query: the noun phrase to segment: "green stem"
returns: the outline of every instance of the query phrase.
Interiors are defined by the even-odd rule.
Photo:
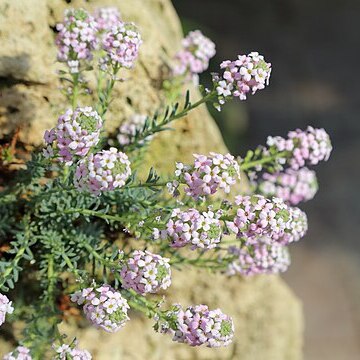
[[[149,187],[147,188],[154,187],[166,187],[169,182],[171,182],[171,180],[168,180],[170,181],[155,183],[143,183],[128,185],[123,188],[123,189],[134,188],[140,188]]]
[[[55,285],[57,277],[56,276],[54,270],[54,258],[53,254],[50,254],[48,262],[48,269],[47,273],[48,283],[47,294],[48,302],[52,310],[55,310]]]
[[[120,69],[120,65],[116,64],[113,69],[113,73],[111,76],[110,80],[107,81],[107,84],[104,90],[100,89],[102,88],[103,73],[101,70],[99,75],[98,84],[98,88],[97,92],[98,92],[99,103],[98,107],[99,111],[98,111],[103,120],[108,109],[111,99],[111,94],[117,79],[116,80],[117,73],[118,73]]]
[[[14,258],[11,262],[9,267],[1,274],[0,283],[0,288],[4,285],[11,274],[18,265],[19,262],[22,258],[24,254],[27,247],[27,243],[21,247]]]
[[[169,261],[171,265],[175,265],[186,264],[191,265],[195,267],[202,268],[207,268],[219,270],[222,269],[226,269],[227,263],[234,259],[227,258],[221,259],[221,261],[218,260],[220,259],[199,258],[194,259],[184,258],[181,257],[176,260]]]
[[[110,270],[114,270],[115,269],[119,270],[123,267],[117,262],[113,261],[107,259],[102,256],[89,244],[84,242],[82,244],[90,254],[104,266],[110,269]]]
[[[149,129],[147,129],[143,132],[136,138],[136,142],[131,144],[123,147],[129,151],[130,151],[136,148],[137,143],[158,132],[166,125],[170,123],[187,115],[190,111],[207,102],[215,98],[218,95],[214,89],[205,96],[196,102],[185,108],[181,111],[177,113],[172,114],[161,123],[154,126]]]
[[[73,86],[71,100],[72,107],[74,110],[77,106],[77,99],[79,91],[78,84],[79,86],[79,75],[77,72],[76,74],[72,74],[73,82]]]
[[[79,213],[83,215],[95,216],[102,219],[107,220],[109,220],[121,222],[126,222],[126,219],[122,217],[118,216],[101,213],[93,210],[83,209],[71,209],[63,211],[66,214]]]
[[[123,292],[123,293],[131,307],[139,311],[148,315],[149,313],[152,318],[155,314],[157,315],[161,318],[166,319],[164,316],[163,312],[153,303],[145,298],[145,297],[140,295],[133,290],[131,289],[130,289],[125,292]]]
[[[71,259],[67,256],[65,252],[64,253],[63,251],[62,256],[65,262],[70,270],[77,278],[81,278],[81,277],[76,267],[72,264]]]
[[[261,158],[262,159],[255,160],[240,164],[240,169],[244,171],[251,169],[257,166],[272,162],[278,158],[282,157],[286,157],[290,154],[289,153],[288,151],[283,151],[276,154],[269,156]]]

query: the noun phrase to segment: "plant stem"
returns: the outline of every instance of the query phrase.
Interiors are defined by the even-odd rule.
[[[104,266],[110,269],[110,270],[114,270],[115,269],[119,270],[123,267],[117,262],[115,262],[107,259],[102,256],[89,244],[84,242],[84,243],[81,244],[86,248],[88,252]]]
[[[158,315],[161,318],[165,319],[163,312],[159,310],[157,306],[153,303],[145,298],[145,297],[140,295],[133,290],[131,289],[130,289],[125,292],[123,292],[123,293],[127,299],[128,302],[131,307],[141,312],[149,315],[153,318],[154,314]]]
[[[203,268],[207,268],[220,270],[221,269],[225,269],[229,259],[225,258],[220,260],[219,259],[199,258],[194,259],[182,258],[178,258],[178,260],[174,260],[170,261],[170,264],[173,265],[185,264],[189,264],[195,267]]]
[[[125,218],[118,216],[101,213],[93,210],[85,209],[72,209],[64,211],[64,213],[69,214],[75,213],[79,213],[84,215],[95,216],[105,220],[109,220],[121,222],[125,222],[126,220]]]
[[[262,159],[255,160],[240,164],[240,169],[244,171],[251,169],[257,166],[272,162],[278,158],[282,157],[286,157],[290,154],[289,153],[288,151],[283,151],[276,154],[269,156],[261,158]]]
[[[27,247],[27,242],[25,245],[20,248],[11,262],[8,268],[1,274],[0,283],[0,288],[5,284],[8,278],[14,270],[17,267],[20,260],[23,256]]]
[[[166,187],[169,182],[171,182],[171,180],[168,180],[170,181],[155,183],[142,183],[129,185],[124,187],[123,189],[134,188],[152,187]]]
[[[99,115],[102,117],[103,121],[111,100],[111,94],[115,84],[117,80],[116,76],[120,69],[120,65],[116,64],[113,68],[113,73],[111,74],[111,78],[107,82],[107,84],[104,90],[101,89],[102,85],[103,75],[102,77],[103,71],[100,70],[100,74],[98,79],[98,83],[97,90],[99,100],[99,104],[97,108],[99,109]]]
[[[53,254],[49,254],[48,266],[47,277],[48,281],[47,296],[48,302],[50,306],[53,311],[55,310],[55,288],[56,278],[57,278],[54,271],[54,258]]]
[[[68,267],[71,271],[76,277],[81,278],[81,277],[76,267],[72,264],[71,260],[64,251],[62,254],[62,256]]]
[[[77,106],[77,100],[79,88],[78,89],[79,81],[79,74],[77,73],[73,74],[72,73],[73,82],[73,86],[71,100],[72,107],[74,110]]]
[[[136,139],[136,142],[123,147],[129,151],[134,149],[138,143],[157,132],[161,131],[164,126],[172,122],[185,116],[192,110],[216,97],[217,94],[215,90],[213,90],[196,102],[185,108],[181,111],[177,113],[172,114],[162,122],[140,133]]]

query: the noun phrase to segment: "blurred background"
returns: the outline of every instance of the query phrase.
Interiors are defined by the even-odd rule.
[[[360,176],[360,97],[358,68],[360,48],[360,1],[356,0],[261,0],[257,1],[241,0],[172,0],[182,20],[185,32],[199,28],[217,44],[217,57],[212,60],[210,71],[217,71],[218,64],[225,59],[234,59],[236,55],[258,50],[273,66],[271,86],[244,103],[234,101],[228,104],[221,113],[213,113],[223,133],[227,145],[234,155],[243,155],[247,149],[265,143],[267,135],[286,135],[287,131],[308,126],[324,127],[331,136],[334,149],[329,162],[316,167],[320,189],[314,200],[300,207],[308,213],[309,223],[309,233],[303,241],[291,247],[293,265],[284,276],[289,285],[302,300],[305,312],[305,360],[360,360],[360,235],[359,231],[360,195],[358,187]],[[200,81],[206,84],[207,76]]]

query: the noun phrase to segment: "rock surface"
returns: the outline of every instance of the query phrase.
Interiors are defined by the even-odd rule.
[[[302,334],[302,306],[281,279],[275,276],[257,277],[245,280],[239,277],[228,278],[203,271],[192,271],[174,272],[173,286],[169,292],[169,299],[186,305],[203,302],[214,308],[220,307],[235,319],[236,337],[233,345],[225,349],[195,349],[173,343],[168,337],[153,333],[151,321],[134,314],[126,328],[117,334],[110,335],[90,328],[76,330],[76,334],[82,346],[93,352],[95,360],[132,359],[192,359],[301,360]],[[70,1],[54,0],[0,0],[0,100],[0,136],[9,134],[21,126],[20,138],[24,143],[41,144],[43,131],[54,124],[59,113],[65,106],[59,91],[55,73],[59,65],[54,62],[56,52],[53,42],[54,34],[52,27],[61,20],[63,11]],[[71,1],[71,6],[89,8],[108,5],[117,6],[125,20],[134,21],[140,28],[144,42],[140,58],[134,70],[126,75],[128,81],[117,85],[114,92],[115,100],[107,117],[107,129],[113,132],[122,121],[134,112],[152,114],[160,104],[159,90],[162,76],[162,68],[175,52],[182,36],[179,20],[169,0],[94,0],[90,2]],[[176,126],[178,132],[166,132],[157,137],[146,156],[156,168],[169,173],[175,160],[189,161],[193,152],[226,151],[221,134],[204,106],[193,112]],[[0,340],[0,355],[9,350],[10,345]],[[75,335],[75,329],[70,327],[69,331]],[[243,183],[242,190],[247,186]]]

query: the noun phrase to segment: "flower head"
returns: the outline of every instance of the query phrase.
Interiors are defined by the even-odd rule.
[[[296,205],[301,202],[311,200],[315,195],[318,189],[318,186],[315,172],[305,167],[298,170],[296,170],[289,168],[282,172],[273,174],[269,173],[264,173],[258,184],[258,189],[260,193],[267,197],[271,197],[274,196],[282,199],[287,203],[291,205]]]
[[[260,195],[254,195],[250,196],[238,196],[235,198],[236,214],[233,221],[226,221],[228,228],[240,238],[244,239],[246,244],[253,244],[257,242],[259,237],[267,237],[273,241],[285,245],[298,240],[305,235],[307,228],[307,219],[306,214],[297,208],[292,208],[286,205],[282,199],[276,198],[268,199]]]
[[[194,154],[194,165],[190,166],[186,166],[181,163],[177,163],[175,175],[178,177],[180,182],[187,184],[185,191],[188,195],[196,199],[202,196],[214,194],[219,189],[223,189],[226,193],[230,193],[230,187],[236,183],[236,181],[240,179],[240,174],[239,165],[232,155],[228,154],[224,155],[210,152],[209,156]]]
[[[95,10],[94,17],[95,23],[96,21],[96,26],[99,31],[107,31],[116,26],[121,22],[121,17],[119,12],[117,8],[113,7],[102,7],[104,8],[99,8]]]
[[[171,271],[169,263],[170,260],[159,255],[154,254],[148,251],[135,250],[127,261],[123,266],[121,272],[122,286],[127,289],[134,289],[138,294],[155,293],[162,289],[167,289],[171,283]]]
[[[264,57],[256,52],[252,52],[247,55],[239,55],[237,60],[231,61],[223,61],[220,66],[223,71],[223,75],[215,74],[214,73],[213,82],[218,95],[219,106],[225,103],[226,100],[231,96],[237,97],[241,100],[246,100],[248,93],[255,94],[257,90],[262,90],[268,85],[271,72],[271,64],[264,61]]]
[[[109,286],[105,284],[98,288],[86,288],[73,294],[70,299],[79,305],[83,305],[83,310],[88,320],[97,327],[111,333],[116,332],[122,328],[129,319],[127,313],[129,306],[125,298],[122,297],[121,294]]]
[[[103,125],[103,121],[97,112],[90,107],[76,108],[75,110],[69,109],[64,114],[59,117],[57,126],[49,131],[47,130],[44,135],[44,139],[47,147],[43,154],[47,157],[56,156],[59,161],[64,162],[69,165],[73,163],[76,158],[82,158],[86,156],[90,150],[98,144],[100,139],[100,132]]]
[[[4,323],[6,318],[6,314],[11,314],[13,313],[14,309],[12,306],[12,302],[9,300],[7,296],[0,293],[0,326]]]
[[[18,346],[15,350],[7,354],[3,357],[3,360],[32,360],[31,353],[30,355],[30,350],[26,347],[22,346]]]
[[[108,64],[112,64],[112,66],[120,66],[129,69],[133,67],[138,56],[139,48],[142,42],[141,37],[135,25],[131,23],[118,23],[118,24],[105,33],[102,42],[102,47],[106,54],[103,63]]]
[[[80,161],[75,172],[75,186],[80,190],[92,192],[97,195],[105,191],[111,191],[115,189],[124,186],[131,173],[130,162],[126,154],[118,151],[116,148],[110,148],[110,150],[104,150],[94,155],[92,153],[86,158]]]
[[[230,344],[232,340],[234,332],[234,327],[232,318],[225,314],[219,309],[211,310],[205,305],[190,306],[185,309],[183,309],[181,305],[174,305],[172,309],[167,314],[168,322],[161,325],[160,332],[172,335],[174,341],[187,344],[191,346],[197,346],[204,345],[208,347],[215,347],[226,346]]]
[[[233,262],[229,264],[227,271],[228,275],[240,274],[246,276],[261,274],[274,274],[286,271],[290,264],[290,257],[288,248],[278,243],[274,243],[269,239],[260,238],[255,244],[242,247],[238,247],[232,246],[228,248],[229,254],[236,256],[236,258]]]
[[[222,238],[222,227],[219,218],[219,214],[210,211],[204,212],[200,212],[195,209],[190,209],[183,211],[177,208],[173,210],[171,217],[166,225],[166,229],[162,234],[163,237],[167,237],[170,241],[170,246],[177,248],[182,247],[188,244],[192,244],[192,249],[198,248],[207,249],[215,248]]]
[[[293,131],[288,132],[287,139],[279,136],[273,137],[268,137],[267,144],[270,149],[275,149],[280,152],[287,151],[292,155],[285,160],[292,169],[296,170],[307,165],[315,165],[322,161],[326,161],[329,159],[332,149],[330,138],[324,129],[315,128],[308,126],[306,130],[297,129]]]
[[[92,51],[97,47],[97,40],[96,33],[97,31],[95,19],[83,9],[67,9],[64,14],[65,18],[63,23],[57,24],[56,28],[59,32],[56,39],[56,44],[58,47],[58,60],[62,62],[67,62],[72,72],[79,72],[79,61],[88,60],[92,60]]]
[[[216,52],[215,48],[215,44],[208,38],[203,35],[200,30],[195,30],[197,31],[192,31],[183,39],[182,44],[182,49],[177,53],[175,57],[176,61],[176,65],[173,70],[175,75],[182,75],[187,73],[191,75],[197,74],[201,73],[207,69],[209,65],[209,60],[214,56]]]

